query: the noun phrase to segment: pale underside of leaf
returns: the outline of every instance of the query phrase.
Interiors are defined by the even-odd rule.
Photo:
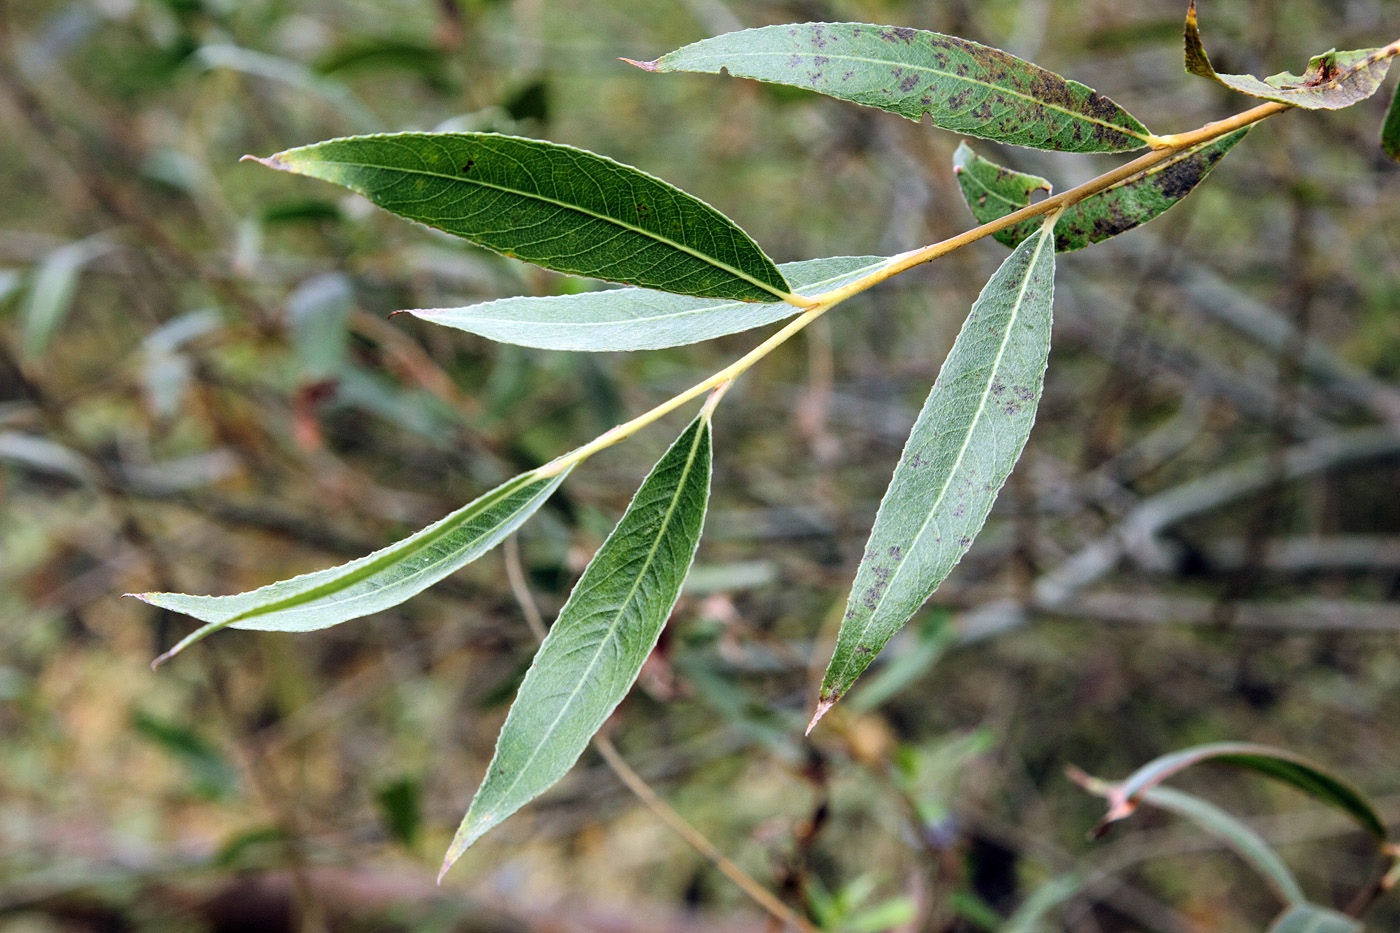
[[[581,351],[634,351],[678,346],[719,337],[786,319],[800,310],[788,304],[743,302],[703,299],[635,288],[621,288],[559,296],[507,298],[459,308],[417,309],[405,312],[430,322],[471,332],[496,341],[545,349]],[[795,290],[808,294],[837,288],[881,267],[887,259],[868,257],[836,257],[783,264],[779,269]]]
[[[1306,898],[1297,880],[1277,853],[1250,827],[1229,813],[1201,798],[1170,788],[1158,786],[1145,791],[1141,797],[1146,803],[1167,810],[1193,822],[1203,830],[1224,842],[1265,879],[1284,903],[1291,905],[1306,903]]]
[[[486,775],[445,857],[444,873],[474,841],[558,781],[572,767],[587,744],[627,693],[655,644],[675,603],[698,546],[709,492],[711,453],[711,432],[708,412],[693,422],[655,466],[612,533],[589,564],[536,655],[508,715]]]
[[[1185,62],[1188,73],[1209,79],[1246,95],[1284,103],[1306,109],[1341,109],[1367,99],[1377,91],[1386,77],[1392,59],[1400,50],[1400,44],[1379,48],[1324,53],[1310,60],[1308,69],[1301,76],[1285,72],[1262,79],[1253,76],[1217,73],[1210,61],[1200,35],[1195,0],[1191,0],[1185,24]]]
[[[1361,922],[1349,916],[1328,908],[1313,904],[1305,904],[1291,907],[1270,926],[1268,933],[1363,933],[1364,928]]]
[[[1027,239],[1005,261],[976,301],[912,430],[882,503],[856,576],[834,652],[822,685],[815,721],[841,697],[894,633],[918,610],[967,551],[1028,439],[1041,393],[1050,343],[1054,265],[1053,236],[1047,224],[1038,235]]]
[[[1228,152],[1250,132],[1248,126],[1213,141],[1188,149],[1118,184],[1067,207],[1054,228],[1057,252],[1077,250],[1133,229],[1163,214],[1198,186]],[[955,154],[955,171],[965,200],[979,224],[995,220],[1031,204],[1030,192],[1050,186],[1044,179],[1005,168],[977,155],[964,143]],[[1040,218],[1033,218],[993,234],[999,242],[1013,247],[1040,230]]]
[[[225,596],[202,596],[171,593],[133,594],[147,603],[193,617],[207,623],[157,660],[162,662],[197,641],[223,628],[302,633],[325,628],[397,605],[490,550],[530,517],[569,474],[567,469],[554,476],[541,477],[531,473],[515,477],[412,536],[349,563],[284,580],[244,593]]]
[[[286,151],[261,161],[267,166],[340,184],[361,194],[387,210],[505,254],[557,271],[702,297],[771,302],[793,297],[779,270],[746,233],[713,207],[642,171],[581,149],[530,139],[486,133],[405,133],[336,139]]]
[[[633,62],[650,71],[718,73],[725,68],[731,75],[806,88],[835,98],[880,108],[919,122],[927,113],[935,125],[955,132],[1033,148],[1090,152],[1123,151],[1144,147],[1151,136],[1145,127],[1112,100],[1075,81],[1068,80],[1007,53],[959,38],[922,30],[855,23],[808,23],[770,26],[736,32],[697,42],[648,63]]]

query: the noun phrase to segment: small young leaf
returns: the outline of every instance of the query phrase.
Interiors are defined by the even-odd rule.
[[[513,297],[460,308],[410,310],[406,312],[427,321],[471,332],[501,342],[547,349],[581,351],[630,351],[680,346],[773,323],[798,313],[798,309],[786,303],[756,303],[702,299],[634,288],[623,288],[547,297]],[[839,287],[881,267],[887,260],[877,257],[837,257],[784,264],[779,269],[795,289],[810,294]]]
[[[1051,225],[1046,223],[1011,254],[981,292],[953,346],[913,428],[878,513],[853,586],[833,657],[825,674],[813,724],[843,695],[880,649],[940,585],[973,542],[1028,438],[1040,397],[1050,344],[1054,265]]]
[[[214,597],[167,593],[132,594],[147,603],[191,616],[206,623],[157,660],[157,665],[212,633],[228,627],[247,630],[305,632],[328,627],[400,604],[491,549],[528,519],[569,474],[567,469],[554,476],[539,476],[535,472],[519,475],[419,532],[384,549],[342,565],[281,581],[241,594]]]
[[[1276,852],[1252,829],[1232,815],[1201,798],[1170,788],[1159,786],[1145,790],[1141,796],[1143,801],[1176,814],[1193,822],[1202,829],[1224,842],[1267,880],[1286,905],[1301,905],[1306,903],[1306,897],[1296,879]]]
[[[1143,148],[1150,136],[1146,127],[1110,99],[1079,83],[1062,77],[1002,51],[956,37],[921,30],[854,23],[809,23],[771,26],[735,32],[694,43],[651,62],[631,62],[649,71],[717,73],[726,68],[731,75],[805,88],[837,98],[889,111],[918,122],[928,113],[934,125],[963,134],[1034,148],[1079,152],[1111,152]]]
[[[1386,76],[1392,59],[1400,50],[1400,42],[1386,47],[1339,52],[1334,49],[1312,58],[1304,74],[1279,73],[1261,80],[1251,75],[1221,74],[1215,71],[1203,46],[1198,25],[1195,0],[1191,0],[1185,24],[1185,60],[1187,72],[1216,82],[1246,95],[1280,102],[1306,109],[1341,109],[1367,99],[1377,91]]]
[[[746,301],[774,302],[792,297],[782,274],[747,234],[711,206],[639,170],[583,150],[538,140],[484,133],[401,133],[336,139],[286,151],[258,161],[270,167],[329,181],[356,191],[387,210],[503,253],[553,270],[683,294]]]
[[[1133,814],[1143,793],[1189,767],[1207,761],[1234,766],[1259,773],[1295,787],[1321,803],[1334,807],[1351,816],[1370,834],[1383,843],[1386,839],[1385,824],[1364,796],[1345,782],[1298,755],[1268,746],[1246,743],[1223,742],[1192,747],[1160,757],[1139,769],[1126,779],[1115,784],[1104,784],[1096,791],[1108,801],[1109,809],[1099,828]]]
[[[1400,161],[1400,86],[1398,84],[1388,107],[1382,127],[1381,136],[1381,147],[1393,160]]]
[[[1190,193],[1249,131],[1248,127],[1182,152],[1118,184],[1066,208],[1055,228],[1056,251],[1074,251],[1110,238],[1153,220]],[[1050,185],[1043,179],[1004,168],[980,156],[964,143],[955,153],[954,166],[962,192],[978,223],[990,222],[1029,205],[1031,192]],[[1012,248],[1039,230],[1040,218],[1032,218],[992,235],[1000,242]]]
[[[444,860],[444,873],[474,841],[558,781],[572,767],[588,743],[630,689],[657,640],[676,601],[698,545],[709,493],[712,433],[707,412],[688,427],[651,471],[616,527],[590,562],[538,651],[500,733],[492,761]]]
[[[1304,904],[1291,907],[1269,927],[1268,933],[1363,933],[1364,928],[1360,921],[1331,909],[1312,904]]]

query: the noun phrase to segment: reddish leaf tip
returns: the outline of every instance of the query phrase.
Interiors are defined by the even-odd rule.
[[[290,170],[289,166],[283,162],[275,155],[267,157],[259,157],[249,154],[245,154],[238,160],[241,162],[248,161],[252,161],[267,167],[278,170]]]
[[[659,70],[659,59],[651,61],[639,61],[630,59],[620,56],[619,60],[649,72],[655,72]]]
[[[840,697],[826,697],[819,700],[812,718],[805,731],[804,736],[809,735],[820,720],[835,704]]]
[[[446,874],[455,862],[455,857],[449,852],[445,859],[443,864],[436,878],[436,884],[440,887]]]

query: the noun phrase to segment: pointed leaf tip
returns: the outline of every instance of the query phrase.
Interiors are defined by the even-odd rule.
[[[840,696],[833,696],[819,700],[812,718],[805,730],[804,736],[809,736],[817,724],[835,704]]]
[[[658,71],[658,64],[659,60],[645,61],[639,61],[619,56],[619,60],[649,72],[654,72]]]

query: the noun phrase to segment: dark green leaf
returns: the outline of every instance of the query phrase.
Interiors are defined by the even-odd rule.
[[[1224,842],[1266,879],[1286,904],[1297,905],[1306,903],[1306,898],[1294,876],[1274,850],[1248,826],[1227,812],[1196,796],[1158,785],[1143,791],[1140,797],[1144,802],[1176,814],[1193,822],[1202,829]]]
[[[1306,904],[1291,907],[1270,926],[1268,933],[1363,933],[1364,927],[1358,920],[1325,907],[1311,904]]]
[[[1197,20],[1195,0],[1191,0],[1185,24],[1185,62],[1188,73],[1209,79],[1244,94],[1308,109],[1342,109],[1370,97],[1378,90],[1388,71],[1391,60],[1400,50],[1400,44],[1377,48],[1338,52],[1334,50],[1312,57],[1304,74],[1279,73],[1262,80],[1250,75],[1217,74],[1202,44]]]
[[[1400,85],[1397,85],[1386,113],[1381,132],[1381,147],[1392,159],[1400,161]]]
[[[1099,828],[1130,815],[1136,808],[1144,792],[1185,769],[1201,762],[1213,762],[1250,770],[1291,785],[1320,802],[1340,810],[1353,818],[1369,833],[1383,843],[1386,837],[1385,825],[1366,799],[1350,785],[1311,762],[1290,752],[1257,744],[1224,742],[1197,746],[1163,756],[1149,763],[1121,782],[1104,786],[1102,794],[1109,802],[1109,811]]]
[[[1184,151],[1120,183],[1067,208],[1055,226],[1056,251],[1074,251],[1121,234],[1159,216],[1191,192],[1250,130],[1246,127],[1208,143]],[[954,166],[963,195],[979,224],[992,221],[1029,205],[1031,191],[1051,188],[1046,180],[1004,168],[974,153],[965,143],[956,152]],[[1000,242],[1013,247],[1039,230],[1040,218],[1032,218],[992,235]]]
[[[401,778],[382,786],[376,791],[375,798],[386,826],[391,836],[406,847],[412,847],[416,841],[422,825],[421,782],[411,778]]]
[[[587,744],[628,692],[656,643],[677,598],[699,542],[709,493],[712,433],[707,412],[687,428],[646,478],[618,525],[590,562],[541,646],[505,721],[486,775],[450,847],[443,865],[444,873],[474,841],[558,781],[572,767]]]
[[[417,533],[386,548],[340,566],[295,577],[240,594],[225,596],[200,596],[170,593],[132,594],[150,604],[188,615],[207,623],[156,661],[160,663],[197,641],[223,628],[269,631],[302,632],[325,628],[397,605],[490,550],[531,516],[568,475],[568,469],[553,477],[529,473],[514,478]]]
[[[786,302],[761,304],[696,298],[633,288],[624,288],[548,297],[513,297],[460,308],[412,310],[407,313],[431,322],[475,333],[497,341],[547,349],[583,351],[618,351],[655,349],[697,342],[779,321],[799,312]],[[879,268],[887,261],[878,257],[838,257],[785,264],[779,268],[795,289],[811,294],[841,286]]]
[[[1047,223],[1040,234],[1027,239],[1010,255],[982,291],[953,346],[915,424],[883,500],[855,580],[832,659],[823,681],[815,721],[847,691],[881,648],[938,587],[972,544],[1029,436],[1041,392],[1050,343],[1054,264],[1051,228]]]
[[[711,206],[637,169],[576,148],[525,138],[483,133],[445,134],[403,133],[337,139],[289,150],[260,161],[267,166],[336,183],[361,193],[382,208],[506,254],[557,271],[701,297],[770,302],[791,298],[789,287],[772,262],[745,233]]]
[[[1144,126],[1114,102],[1082,84],[1064,78],[1007,53],[962,39],[922,30],[853,23],[810,23],[772,26],[735,32],[694,43],[649,63],[632,62],[650,71],[718,73],[723,68],[735,76],[806,88],[836,98],[879,108],[919,122],[927,112],[936,126],[960,133],[1033,148],[1083,152],[1125,151],[1144,147],[1151,136]]]

